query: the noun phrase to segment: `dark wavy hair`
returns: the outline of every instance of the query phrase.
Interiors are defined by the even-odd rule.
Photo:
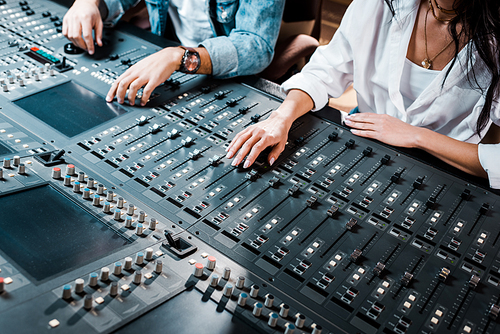
[[[476,127],[476,133],[479,134],[486,126],[490,117],[490,112],[494,101],[498,102],[500,87],[500,0],[455,0],[453,9],[458,13],[456,17],[451,20],[448,26],[449,32],[453,39],[455,48],[455,55],[449,68],[446,73],[445,80],[456,62],[459,51],[459,41],[469,41],[475,47],[471,48],[467,48],[467,64],[471,69],[468,79],[472,86],[478,88],[485,97],[485,103],[479,115]],[[470,61],[473,57],[473,51],[477,51],[479,56],[484,63],[491,77],[488,88],[483,87],[478,83],[483,81],[478,79]],[[385,0],[394,16],[395,13],[394,3],[399,0]],[[460,23],[462,27],[458,32],[457,27]]]

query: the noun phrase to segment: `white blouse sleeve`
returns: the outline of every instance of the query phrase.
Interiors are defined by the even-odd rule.
[[[490,187],[496,189],[500,189],[500,144],[478,144],[478,153],[480,162],[483,168],[487,172],[489,180]]]

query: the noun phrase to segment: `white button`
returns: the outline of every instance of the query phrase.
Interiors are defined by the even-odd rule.
[[[483,244],[484,243],[484,239],[480,238],[477,240],[478,245],[479,244]]]
[[[277,219],[273,219],[272,218],[271,223],[276,224],[278,223]]]
[[[353,277],[353,279],[358,280],[360,279],[360,276],[358,274],[354,274]]]
[[[295,236],[299,235],[298,234],[298,231],[294,230],[294,232],[293,230],[291,234]]]
[[[398,195],[397,193],[393,193],[392,196],[393,197],[395,198],[399,196]]]
[[[228,207],[232,207],[235,205],[231,202],[228,202],[227,205]]]
[[[408,299],[411,301],[415,301],[416,299],[417,298],[413,295],[409,295]]]
[[[435,315],[439,316],[440,318],[443,314],[443,312],[442,311],[438,309],[438,310],[435,311]]]
[[[335,267],[337,263],[335,261],[331,260],[329,263],[330,266]]]
[[[480,237],[484,239],[488,236],[484,233],[481,233]]]
[[[416,208],[420,205],[417,203],[413,203],[412,206]]]
[[[309,248],[308,247],[307,252],[311,254],[314,253],[314,249],[313,248]]]
[[[435,212],[437,213],[434,213],[434,216],[437,218],[439,218],[441,214],[439,212]]]
[[[253,215],[251,213],[247,213],[246,216],[247,218],[251,218]]]
[[[319,243],[315,242],[314,242],[312,246],[316,248],[318,248],[320,246]]]
[[[455,227],[454,230],[457,234],[460,230],[460,228],[459,227]]]
[[[374,183],[373,183],[371,187],[376,188],[378,187],[378,184]]]
[[[266,229],[271,229],[272,227],[272,225],[270,224],[266,224],[265,228],[266,226]]]
[[[254,208],[253,207],[252,212],[255,213],[259,212],[259,209],[258,208]]]
[[[287,236],[286,239],[288,241],[290,241],[294,239],[290,236]]]
[[[410,207],[408,211],[412,213],[416,210],[414,209],[416,208]]]
[[[214,192],[210,192],[209,195],[213,197],[214,195],[215,197],[215,193]]]
[[[337,254],[335,257],[336,260],[339,261],[343,258],[342,257],[341,255]]]
[[[58,326],[59,326],[60,322],[56,319],[54,319],[49,322],[49,326],[52,328],[54,328]]]
[[[458,222],[457,225],[459,227],[463,227],[464,224],[462,222]]]
[[[218,187],[219,188],[214,189],[217,191],[215,192],[221,192],[222,189]]]
[[[378,288],[377,291],[377,293],[381,294],[381,295],[385,293],[385,290],[381,288]]]
[[[234,198],[233,201],[237,203],[241,200],[238,198]]]
[[[432,217],[431,220],[431,222],[435,223],[437,220],[435,217]]]
[[[411,308],[412,304],[406,301],[404,304],[404,307],[408,309]]]
[[[101,304],[104,303],[104,299],[101,297],[99,297],[95,299],[95,301],[97,304]]]
[[[387,281],[385,281],[381,284],[386,288],[388,288],[390,285],[391,284]]]
[[[439,323],[439,320],[437,318],[433,317],[432,316],[431,323],[435,324],[435,325]]]
[[[360,274],[364,274],[365,273],[365,269],[363,268],[359,268],[358,271]]]
[[[463,332],[470,333],[471,333],[472,329],[472,328],[466,325],[467,326],[464,326],[463,330],[465,331]]]

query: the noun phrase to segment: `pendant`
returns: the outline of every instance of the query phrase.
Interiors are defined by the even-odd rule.
[[[422,63],[422,65],[425,69],[429,69],[432,65],[431,61],[427,58],[426,58],[422,61],[421,65]]]

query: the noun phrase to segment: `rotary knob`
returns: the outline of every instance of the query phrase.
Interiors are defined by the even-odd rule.
[[[254,307],[252,313],[255,317],[259,317],[261,315],[263,307],[262,303],[258,302],[257,301],[254,305]]]
[[[204,273],[203,271],[204,267],[203,264],[199,263],[196,263],[195,266],[193,275],[198,278],[200,278],[202,277]]]
[[[244,307],[246,304],[247,298],[248,300],[248,295],[245,293],[243,292],[239,295],[238,300],[238,305],[242,307]]]
[[[108,202],[112,202],[113,200],[114,195],[113,191],[108,191],[106,195],[106,199]]]
[[[63,286],[63,289],[62,298],[66,300],[71,299],[72,295],[71,286],[70,284],[67,284]]]
[[[155,269],[154,271],[158,274],[160,274],[161,273],[163,268],[163,264],[161,260],[157,260],[155,265]]]
[[[72,164],[68,164],[66,167],[66,175],[70,175],[71,176],[75,174],[75,166]]]
[[[213,274],[210,279],[210,286],[212,287],[216,287],[218,285],[219,281],[219,276],[217,274]]]

